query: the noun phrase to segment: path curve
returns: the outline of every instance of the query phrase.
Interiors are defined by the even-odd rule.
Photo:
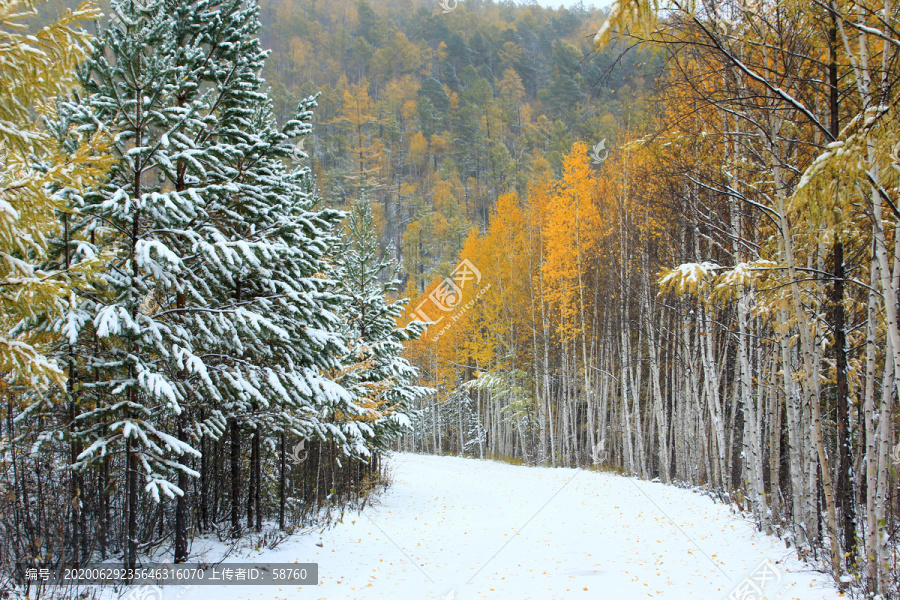
[[[419,599],[466,600],[477,598],[623,600],[646,598],[725,600],[736,587],[756,584],[768,599],[828,600],[839,597],[826,576],[797,561],[780,540],[757,533],[750,522],[734,515],[729,508],[695,492],[621,476],[581,470],[526,467],[472,459],[396,453],[390,459],[393,487],[362,514],[348,514],[340,525],[317,536],[308,536],[284,543],[275,550],[250,556],[271,561],[319,563],[320,586],[301,588],[194,588],[183,593],[180,600],[226,600],[230,598]]]

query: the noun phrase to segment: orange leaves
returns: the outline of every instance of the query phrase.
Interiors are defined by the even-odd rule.
[[[357,85],[347,84],[344,88],[340,115],[334,122],[346,124],[353,141],[353,153],[359,176],[365,178],[369,172],[377,168],[384,155],[383,143],[379,140],[371,138],[367,133],[369,128],[377,122],[374,105],[369,93],[369,82],[363,77]],[[342,84],[347,80],[342,78]]]
[[[585,291],[591,272],[597,269],[598,250],[611,225],[603,220],[597,201],[597,182],[584,144],[576,144],[564,158],[562,179],[556,183],[542,177],[532,185],[525,200],[515,193],[501,194],[493,210],[487,232],[469,232],[460,255],[480,271],[481,279],[478,284],[463,290],[459,304],[464,310],[444,312],[434,303],[435,293],[445,280],[434,280],[424,293],[410,304],[410,319],[420,306],[424,311],[419,317],[437,321],[411,352],[425,353],[434,366],[434,377],[446,380],[461,376],[464,368],[491,369],[506,363],[527,364],[532,360],[537,325],[547,312],[556,330],[572,336],[585,328],[583,304],[591,293]]]
[[[424,135],[419,130],[410,137],[409,148],[409,161],[418,169],[424,168],[428,154],[428,143]]]
[[[547,298],[559,315],[559,331],[565,336],[570,336],[583,330],[584,325],[579,316],[583,307],[585,278],[584,271],[587,266],[595,263],[601,229],[601,218],[595,200],[596,181],[593,176],[587,145],[577,142],[563,160],[563,178],[552,188],[546,202],[546,219],[544,223],[543,234],[546,244],[542,268],[548,291]]]
[[[562,159],[562,175],[556,182],[545,172],[533,180],[525,197],[512,192],[498,197],[485,232],[469,231],[458,260],[467,260],[480,272],[480,281],[463,290],[454,310],[445,311],[434,301],[453,267],[432,282],[410,304],[409,319],[421,308],[418,318],[435,321],[420,341],[409,344],[409,358],[427,374],[425,385],[451,390],[456,381],[472,379],[476,370],[510,369],[534,363],[546,332],[564,342],[592,339],[601,323],[595,305],[599,296],[613,297],[628,269],[641,267],[628,264],[639,254],[633,250],[660,238],[668,216],[652,200],[660,191],[652,178],[653,158],[651,151],[642,147],[614,148],[600,169],[590,161],[587,144],[577,142]],[[452,215],[451,206],[462,206],[448,184],[435,190],[435,205],[442,214]],[[406,234],[426,242],[430,237],[412,226]],[[429,231],[435,233],[446,225],[435,220]],[[407,263],[416,264],[417,256],[407,252]]]

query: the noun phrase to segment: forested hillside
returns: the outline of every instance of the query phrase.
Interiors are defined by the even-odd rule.
[[[469,229],[485,226],[500,195],[512,191],[524,193],[530,182],[549,173],[561,174],[563,158],[576,140],[613,140],[620,127],[640,127],[648,108],[646,100],[663,64],[659,54],[623,43],[597,49],[591,40],[606,13],[582,8],[557,10],[506,3],[463,2],[447,13],[435,2],[344,1],[302,2],[267,0],[262,3],[262,44],[273,52],[266,71],[278,112],[285,115],[296,98],[320,93],[312,134],[303,142],[327,201],[340,208],[365,190],[375,207],[385,249],[402,261],[409,293],[422,292],[432,277],[452,269]]]

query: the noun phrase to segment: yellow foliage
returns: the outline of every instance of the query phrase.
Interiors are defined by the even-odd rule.
[[[52,119],[56,116],[51,99],[67,94],[75,82],[74,68],[90,52],[89,36],[78,24],[100,16],[92,4],[86,3],[32,36],[21,33],[25,20],[36,12],[36,2],[29,0],[8,0],[0,3],[0,165],[0,289],[0,374],[11,376],[30,386],[41,387],[53,381],[61,385],[65,378],[62,372],[42,354],[42,340],[23,334],[12,336],[8,333],[24,319],[36,318],[62,309],[69,300],[68,281],[74,277],[82,278],[97,269],[102,257],[93,257],[63,270],[50,271],[40,269],[46,254],[48,239],[59,230],[58,212],[66,210],[64,200],[48,186],[81,190],[102,176],[112,159],[102,154],[108,144],[102,134],[88,140],[71,131],[80,143],[74,152],[70,152],[42,125],[43,118]]]

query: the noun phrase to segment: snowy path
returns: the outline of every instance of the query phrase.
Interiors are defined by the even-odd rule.
[[[733,516],[728,507],[691,492],[631,478],[571,469],[530,468],[468,459],[400,454],[391,458],[394,484],[377,505],[360,514],[348,514],[343,523],[321,536],[322,548],[316,535],[293,540],[263,554],[268,562],[319,562],[319,587],[197,587],[181,591],[179,600],[300,598],[337,600],[346,598],[441,599],[467,600],[476,598],[519,599],[581,598],[625,600],[648,598],[723,600],[750,575],[765,576],[756,570],[767,558],[778,569],[780,581],[771,576],[763,588],[767,598],[816,600],[838,598],[825,575],[814,573],[791,557],[781,541],[757,534],[749,522]],[[175,597],[175,589],[168,588],[165,597]]]

